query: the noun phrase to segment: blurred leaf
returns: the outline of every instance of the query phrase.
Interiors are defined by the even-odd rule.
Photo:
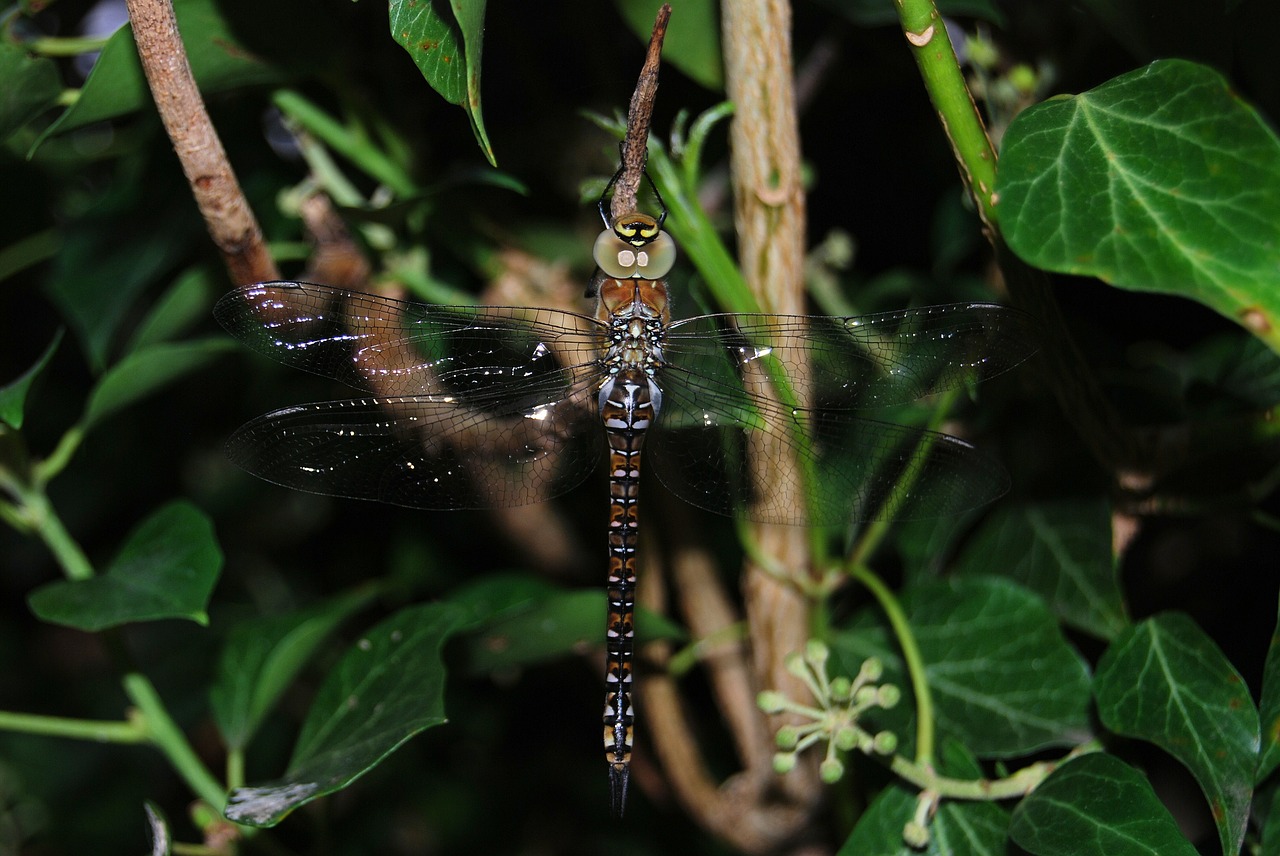
[[[1261,735],[1261,748],[1254,783],[1261,784],[1280,764],[1280,619],[1278,619],[1269,644],[1263,672],[1259,711]]]
[[[160,508],[135,529],[103,575],[88,580],[55,582],[41,587],[29,596],[29,606],[38,617],[50,622],[90,632],[134,622],[176,618],[191,620],[203,625],[207,623],[206,606],[222,567],[222,556],[209,518],[192,504],[180,500]]]
[[[175,338],[206,317],[213,302],[211,297],[215,288],[215,277],[207,267],[196,267],[188,270],[179,276],[173,284],[158,300],[139,326],[124,352],[131,353]]]
[[[1014,842],[1035,856],[1195,856],[1197,850],[1183,837],[1174,819],[1155,794],[1144,776],[1117,758],[1103,753],[1091,753],[1065,763],[1015,808],[1009,832]]]
[[[1101,501],[1064,500],[1055,502],[1015,506],[1005,505],[992,512],[969,542],[955,565],[955,573],[974,575],[999,575],[1009,577],[1042,597],[1058,617],[1071,626],[1104,639],[1110,639],[1129,625],[1111,548],[1111,532],[1108,505]]]
[[[213,0],[176,0],[174,7],[178,25],[194,77],[202,93],[207,94],[278,81],[279,74],[243,46],[232,34]],[[51,136],[148,108],[152,100],[138,57],[130,25],[120,29],[108,40],[76,100],[41,136],[32,148],[32,153]]]
[[[599,645],[607,607],[604,593],[596,589],[565,590],[524,576],[504,575],[467,587],[462,593],[451,598],[451,602],[470,607],[483,624],[480,631],[466,640],[468,669],[474,673],[484,673],[553,659]],[[641,609],[636,620],[639,631],[646,640],[683,638],[683,631],[663,616]]]
[[[484,127],[480,101],[480,82],[485,0],[449,0],[458,28],[438,14],[433,3],[417,0],[390,0],[389,9],[390,30],[394,40],[406,50],[429,84],[449,103],[461,106],[466,110],[478,143],[491,165],[496,166],[496,161]]]
[[[369,602],[377,593],[368,587],[283,615],[259,616],[239,623],[232,628],[222,653],[210,696],[213,716],[230,750],[241,750],[250,742],[267,712],[272,708],[316,650],[342,622]]]
[[[20,45],[0,41],[0,142],[6,140],[16,131],[41,113],[55,105],[62,89],[60,75],[54,62],[47,58],[31,57]]]
[[[167,269],[188,252],[200,224],[185,206],[182,213],[148,205],[156,198],[142,193],[158,187],[141,188],[133,182],[142,175],[121,175],[110,195],[90,217],[83,217],[66,230],[46,290],[77,337],[94,372],[105,368],[120,327],[141,293],[164,275]]]
[[[991,758],[1014,757],[1056,745],[1075,745],[1090,737],[1088,671],[1077,653],[1068,645],[1043,600],[1006,579],[968,577],[930,581],[908,588],[901,602],[919,644],[933,698],[939,735],[959,740],[979,756]],[[875,710],[876,726],[891,729],[898,735],[902,753],[909,754],[914,743],[913,698],[896,642],[891,641],[877,611],[866,611],[853,629],[841,631],[833,639],[833,650],[843,659],[842,671],[852,677],[868,656],[880,657],[885,667],[884,682],[897,684],[903,691],[903,701],[889,711]]]
[[[1242,335],[1223,335],[1209,338],[1186,353],[1188,383],[1201,382],[1220,392],[1228,394],[1252,407],[1266,408],[1280,401],[1280,357],[1256,338]]]
[[[1244,836],[1259,748],[1259,718],[1243,679],[1210,638],[1188,616],[1168,612],[1134,626],[1117,638],[1099,661],[1094,688],[1099,716],[1104,725],[1116,733],[1153,742],[1180,760],[1195,776],[1209,801],[1224,853],[1238,853]]]
[[[24,420],[26,397],[34,381],[43,371],[59,345],[63,336],[63,331],[59,329],[44,352],[30,368],[15,380],[0,388],[0,421],[14,429],[21,429]]]
[[[1253,108],[1238,98],[1217,71],[1185,61],[1164,59],[1075,97],[1054,99],[1023,112],[1012,123],[1004,139],[998,183],[1000,225],[1011,248],[1029,263],[1052,271],[1095,276],[1120,288],[1182,295],[1204,303],[1262,338],[1274,350],[1280,350],[1280,141]]]
[[[663,62],[676,68],[701,85],[718,93],[724,88],[722,53],[719,35],[720,27],[718,4],[712,0],[677,0],[672,6],[671,22],[663,43]],[[669,0],[616,0],[619,12],[644,45],[648,45],[659,8]]]
[[[468,618],[466,609],[450,604],[424,604],[400,611],[359,640],[335,666],[315,699],[297,742],[287,773],[280,780],[232,791],[225,815],[236,823],[271,827],[298,806],[348,786],[416,733],[446,721],[443,698],[445,669],[439,653],[443,644]]]
[[[208,338],[184,342],[155,344],[130,354],[104,374],[91,393],[84,418],[85,429],[91,428],[104,419],[163,386],[201,367],[219,354],[235,350],[235,342],[222,338]]]

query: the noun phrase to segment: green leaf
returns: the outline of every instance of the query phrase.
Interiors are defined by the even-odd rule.
[[[1261,825],[1261,841],[1260,856],[1278,856],[1280,852],[1280,788],[1275,788],[1268,796],[1264,796],[1265,792],[1258,794],[1258,803],[1266,799],[1265,805],[1267,809],[1265,816],[1259,808],[1255,810],[1258,816],[1257,820]]]
[[[206,318],[212,303],[211,297],[215,288],[215,277],[208,268],[196,267],[183,273],[154,305],[138,328],[125,351],[134,352],[175,338],[184,332],[196,322]]]
[[[1243,679],[1214,643],[1186,615],[1167,613],[1140,623],[1117,638],[1099,661],[1094,688],[1100,719],[1106,727],[1120,734],[1147,740],[1166,750],[1190,769],[1208,798],[1225,853],[1238,853],[1245,832],[1259,747],[1259,718]]]
[[[1265,662],[1262,683],[1260,705],[1261,750],[1254,782],[1258,785],[1269,776],[1280,763],[1280,617],[1272,635]]]
[[[114,561],[107,568],[105,574],[89,580],[56,582],[39,588],[28,597],[31,610],[43,620],[81,630],[92,632],[133,622],[178,618],[191,620],[203,625],[207,623],[206,605],[221,570],[222,556],[209,518],[189,502],[180,501],[166,505],[150,516],[130,535]]]
[[[913,818],[916,810],[918,792],[895,782],[883,790],[859,820],[852,833],[840,850],[838,856],[990,856],[1005,856],[1009,813],[992,803],[972,801],[943,801],[928,827],[930,835],[928,845],[922,849],[911,848],[904,843],[903,828]],[[945,741],[938,769],[945,775],[956,778],[977,779],[983,776],[982,769],[967,751],[954,741]]]
[[[1162,805],[1144,776],[1112,755],[1092,753],[1067,762],[1016,807],[1009,832],[1014,842],[1036,856],[1195,856],[1197,850],[1183,837],[1168,810]]]
[[[261,616],[241,622],[232,629],[222,653],[210,696],[214,718],[230,750],[241,750],[247,745],[265,717],[315,651],[342,622],[369,602],[376,593],[371,587],[321,602],[309,608],[282,615]]]
[[[235,38],[213,0],[177,0],[174,5],[178,25],[194,77],[202,93],[207,94],[278,81],[279,74],[254,55]],[[124,26],[108,40],[76,100],[44,133],[32,148],[33,152],[46,139],[87,125],[132,113],[151,106],[152,102],[129,26]]]
[[[933,699],[939,736],[957,739],[981,757],[1015,757],[1056,745],[1075,745],[1089,737],[1089,686],[1086,665],[1062,636],[1055,619],[1041,599],[1006,579],[957,578],[925,582],[906,591],[901,602],[918,642]],[[879,621],[878,613],[867,612],[857,629],[838,633],[832,648],[843,660],[843,674],[854,675],[867,656],[880,657],[885,666],[885,681],[902,688],[903,700],[889,711],[874,711],[876,725],[896,731],[905,755],[914,743],[914,700],[897,647]]]
[[[429,84],[449,103],[461,106],[466,110],[478,143],[490,163],[497,166],[483,123],[480,99],[480,80],[485,0],[449,0],[458,28],[437,13],[433,3],[416,0],[390,0],[389,7],[390,30],[394,40],[406,50]]]
[[[697,83],[716,92],[723,91],[723,60],[719,35],[719,5],[711,0],[683,0],[673,8],[670,26],[663,42],[663,62],[678,69]],[[668,0],[617,0],[618,9],[627,24],[647,47],[658,10]]]
[[[1280,141],[1252,107],[1240,100],[1217,71],[1182,60],[1162,60],[1075,97],[1055,99],[1024,111],[1011,125],[1004,139],[997,187],[1001,228],[1012,250],[1029,263],[1052,271],[1095,276],[1120,288],[1183,295],[1206,304],[1280,350]]]
[[[466,609],[450,604],[425,604],[405,609],[378,625],[355,644],[334,668],[319,692],[303,726],[286,774],[280,779],[257,786],[237,789],[230,794],[226,815],[233,822],[270,827],[300,805],[348,786],[416,733],[446,721],[443,698],[445,669],[439,653],[443,644],[469,617]]]
[[[489,578],[467,587],[451,598],[451,602],[468,607],[482,622],[480,631],[466,639],[468,669],[474,673],[485,673],[555,659],[599,644],[606,614],[605,594],[597,589],[564,590],[543,581],[520,575],[506,575]],[[644,640],[682,639],[684,632],[661,615],[640,609],[636,622]]]
[[[44,352],[30,368],[15,380],[0,388],[0,422],[16,430],[21,428],[24,420],[26,397],[34,381],[44,370],[60,343],[64,332],[60,329],[56,333]]]
[[[910,847],[903,841],[903,828],[915,813],[917,792],[895,783],[885,788],[861,816],[853,832],[838,852],[838,856],[1006,856],[1008,815],[998,807],[990,803],[965,801],[946,801],[941,804],[928,827],[930,836],[927,846],[921,849]]]
[[[51,59],[31,57],[21,46],[6,41],[0,43],[0,141],[7,140],[11,135],[45,110],[55,105],[62,90],[60,76],[56,66]]]
[[[993,512],[970,541],[954,567],[957,573],[972,575],[1005,575],[1041,596],[1060,619],[1077,629],[1108,640],[1129,625],[1112,553],[1109,511],[1105,502],[1065,501],[1002,507]]]
[[[169,208],[148,194],[157,188],[139,186],[143,175],[120,175],[106,200],[89,215],[64,228],[64,239],[58,251],[46,290],[78,339],[94,372],[104,369],[121,326],[135,306],[140,294],[165,276],[168,269],[189,250],[201,225],[188,209]],[[158,179],[155,184],[165,188],[164,180]]]
[[[84,421],[87,430],[104,419],[163,386],[203,366],[215,356],[235,349],[234,343],[224,338],[209,338],[192,341],[152,345],[129,355],[107,372],[92,390],[86,410]]]

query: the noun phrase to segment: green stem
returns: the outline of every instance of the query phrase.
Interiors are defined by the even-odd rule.
[[[867,566],[859,564],[848,568],[848,573],[865,586],[877,600],[889,621],[901,648],[915,696],[917,712],[916,764],[923,768],[931,767],[934,754],[934,714],[931,694],[925,671],[925,666],[916,639],[900,603],[890,589]]]
[[[884,510],[896,508],[902,502],[899,498],[912,489],[921,476],[922,466],[930,449],[938,438],[936,433],[944,421],[949,417],[952,407],[959,396],[960,388],[954,388],[941,395],[925,426],[928,433],[924,434],[911,457],[913,463],[905,470],[886,501]],[[861,531],[851,549],[847,564],[853,566],[865,564],[888,533],[893,523],[893,514],[888,514],[881,518],[870,521]]]
[[[77,739],[103,743],[117,743],[126,744],[146,742],[149,737],[137,723],[126,721],[88,720],[0,711],[0,730],[37,735]]]
[[[400,200],[416,196],[417,188],[405,172],[378,149],[363,135],[344,126],[298,93],[288,90],[281,90],[275,93],[273,100],[278,109],[335,151],[347,158],[371,177],[390,188]]]
[[[28,531],[34,531],[54,555],[67,578],[73,580],[87,580],[94,576],[92,565],[62,524],[43,490],[42,483],[35,486],[26,483],[6,470],[0,469],[0,489],[7,493],[15,500],[14,504],[5,514],[6,520]]]
[[[933,770],[932,765],[919,762],[912,763],[901,756],[894,756],[891,762],[891,768],[896,775],[924,790],[931,791],[945,798],[975,801],[995,801],[1022,797],[1034,790],[1040,783],[1065,762],[1080,755],[1102,750],[1101,744],[1095,740],[1079,745],[1063,758],[1055,761],[1036,762],[1001,779],[956,779],[937,775]]]
[[[965,82],[958,60],[941,16],[932,0],[897,0],[900,21],[928,93],[951,144],[967,186],[977,202],[979,215],[994,236],[996,232],[995,195],[996,155],[980,115]]]
[[[171,717],[155,688],[147,677],[135,671],[123,676],[123,685],[127,696],[142,714],[142,721],[149,737],[191,789],[203,800],[221,811],[225,806],[226,793],[223,786],[205,767],[178,726]]]
[[[70,57],[102,50],[111,36],[87,36],[85,37],[43,37],[30,40],[22,43],[21,47],[32,53],[49,57]]]

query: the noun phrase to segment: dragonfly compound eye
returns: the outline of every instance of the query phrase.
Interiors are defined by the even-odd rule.
[[[661,279],[669,273],[674,264],[676,253],[675,243],[671,237],[660,230],[653,236],[638,244],[620,237],[616,228],[604,231],[598,236],[593,249],[593,258],[598,267],[607,275],[616,279],[636,278],[650,280]]]

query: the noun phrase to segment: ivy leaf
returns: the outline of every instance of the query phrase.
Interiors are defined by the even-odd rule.
[[[1260,699],[1261,748],[1255,780],[1255,784],[1259,784],[1271,774],[1280,763],[1280,617],[1273,632],[1265,662]]]
[[[1259,336],[1274,350],[1280,350],[1280,141],[1254,109],[1233,93],[1224,78],[1210,68],[1182,60],[1161,60],[1077,96],[1051,100],[1019,114],[1004,138],[997,185],[1001,228],[1012,250],[1032,265],[1057,272],[1092,275],[1121,288],[1181,295],[1200,301]]]
[[[234,822],[257,826],[273,826],[294,809],[317,798],[348,786],[418,732],[445,722],[443,694],[446,671],[439,653],[444,642],[470,618],[468,609],[450,604],[426,604],[404,609],[375,627],[355,644],[332,670],[309,711],[284,778],[252,787],[238,788],[230,794],[225,816]]]
[[[1015,808],[1009,832],[1013,842],[1036,856],[1195,856],[1197,850],[1183,837],[1169,812],[1158,799],[1144,776],[1116,757],[1102,753],[1092,753],[1065,763]]]
[[[210,338],[201,340],[151,345],[129,355],[107,372],[95,386],[88,402],[84,421],[86,429],[95,425],[103,419],[163,386],[201,367],[218,354],[234,350],[236,344],[223,338]]]
[[[1011,578],[1041,596],[1064,622],[1095,636],[1109,640],[1126,627],[1128,623],[1112,551],[1108,508],[1104,502],[1063,501],[996,508],[971,540],[955,565],[957,574],[998,574]]]
[[[0,141],[4,141],[11,135],[45,110],[55,105],[62,88],[59,72],[54,62],[47,58],[30,56],[21,46],[7,41],[0,43]]]
[[[280,75],[243,46],[235,37],[212,0],[176,0],[174,11],[193,74],[201,92],[206,94],[277,81]],[[130,27],[126,25],[113,34],[104,47],[77,99],[41,136],[32,148],[32,153],[47,138],[95,123],[133,113],[148,107],[152,102]]]
[[[416,0],[390,0],[389,9],[390,30],[395,41],[405,49],[428,83],[449,103],[462,106],[470,119],[476,139],[490,164],[496,166],[496,160],[483,122],[480,93],[483,28],[486,0],[449,0],[458,27],[438,14],[433,3]]]
[[[716,92],[723,91],[723,59],[719,35],[719,6],[712,0],[683,0],[673,14],[673,22],[663,41],[663,60],[706,88]],[[667,0],[617,0],[616,6],[631,30],[647,45],[651,35],[658,10]]]
[[[979,756],[991,758],[1017,757],[1054,745],[1074,745],[1089,737],[1089,683],[1086,665],[1064,639],[1056,621],[1042,600],[1011,581],[997,578],[953,578],[914,585],[903,594],[902,605],[918,643],[932,693],[939,735],[961,741]],[[868,655],[880,658],[885,666],[883,682],[896,684],[903,690],[903,700],[889,711],[875,710],[866,715],[879,727],[895,731],[903,753],[909,755],[914,738],[912,693],[898,649],[878,621],[878,614],[868,611],[854,629],[840,632],[833,638],[833,650],[842,660],[843,674],[854,675]]]
[[[895,783],[885,788],[861,816],[853,832],[838,852],[838,856],[1004,856],[1007,852],[1007,831],[1010,817],[1004,811],[990,803],[973,801],[943,801],[928,827],[930,835],[928,845],[922,849],[913,848],[903,841],[904,825],[914,817],[917,793],[900,784]]]
[[[213,717],[231,750],[243,749],[252,738],[262,720],[317,649],[342,621],[369,602],[374,593],[371,588],[330,599],[309,608],[282,615],[259,616],[239,623],[232,629],[220,659],[215,681],[209,690]]]
[[[0,388],[0,422],[16,430],[21,428],[24,420],[26,397],[33,383],[43,371],[52,357],[62,339],[63,331],[59,330],[38,360],[27,371],[10,383]]]
[[[62,581],[43,586],[31,594],[28,604],[37,616],[48,622],[92,632],[133,622],[180,618],[207,625],[205,608],[221,570],[222,556],[209,518],[192,504],[179,501],[163,507],[142,523],[130,536],[104,574],[88,580]]]
[[[1208,798],[1224,853],[1239,853],[1248,816],[1259,747],[1259,718],[1243,679],[1210,638],[1187,616],[1169,612],[1143,622],[1120,635],[1099,661],[1094,687],[1100,719],[1111,731],[1155,743],[1188,767]]]

